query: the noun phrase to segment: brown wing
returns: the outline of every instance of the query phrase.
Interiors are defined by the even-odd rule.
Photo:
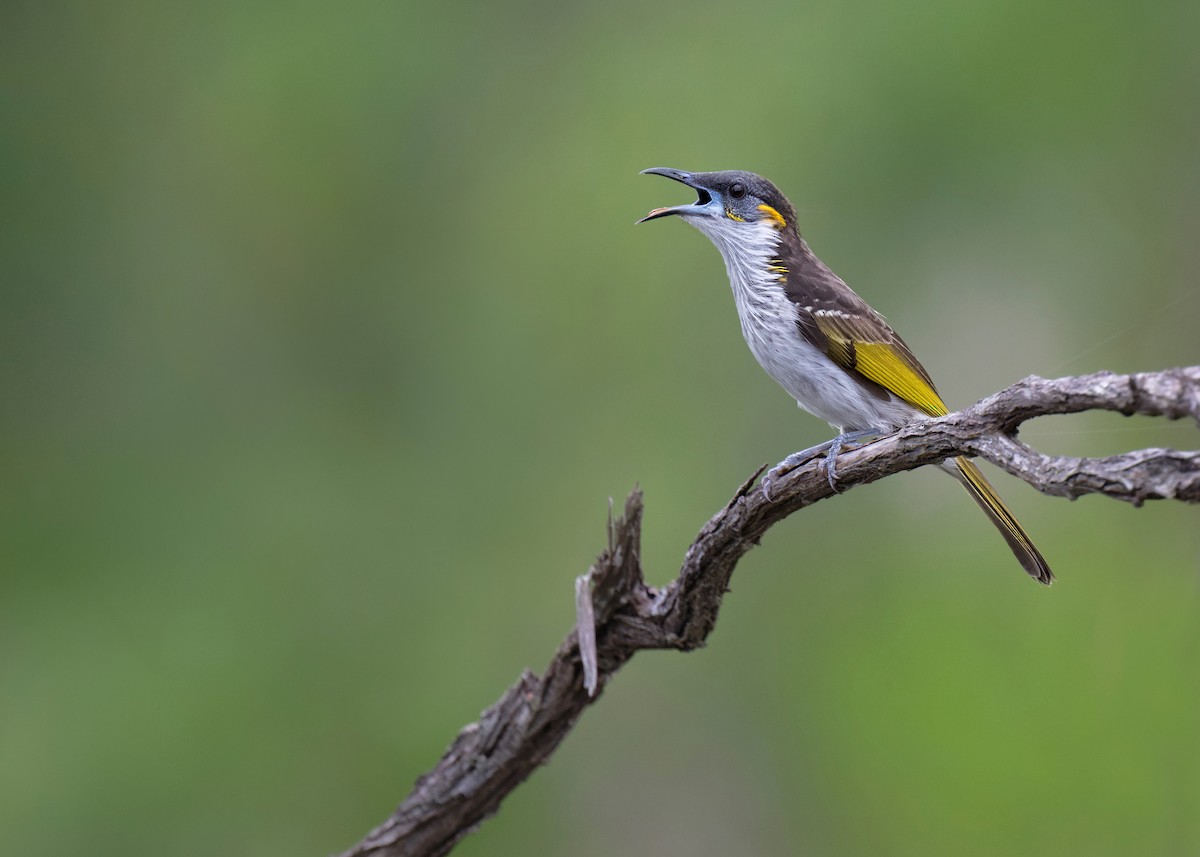
[[[929,375],[904,342],[880,315],[812,254],[805,245],[801,244],[785,257],[786,267],[785,291],[797,308],[799,325],[802,335],[846,370],[856,372],[930,416],[941,416],[948,412]]]
[[[843,368],[855,370],[930,416],[941,416],[948,412],[929,375],[900,337],[879,316],[849,316],[843,313],[818,310],[812,313],[813,322],[829,341],[829,356]]]

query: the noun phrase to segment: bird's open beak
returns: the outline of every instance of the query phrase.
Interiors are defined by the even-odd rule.
[[[712,194],[696,182],[690,173],[672,168],[651,168],[641,171],[641,174],[652,174],[664,176],[684,184],[697,191],[698,197],[694,203],[654,209],[636,223],[640,223],[671,215],[692,215],[705,214],[713,201]]]

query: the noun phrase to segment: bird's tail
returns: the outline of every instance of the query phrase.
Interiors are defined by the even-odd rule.
[[[1022,566],[1030,576],[1049,586],[1055,579],[1048,565],[1028,535],[975,464],[966,458],[960,457],[945,463],[944,468],[959,481],[1000,532]]]

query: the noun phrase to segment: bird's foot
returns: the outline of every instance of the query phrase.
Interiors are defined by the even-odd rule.
[[[824,443],[790,454],[765,474],[761,482],[764,494],[770,500],[770,487],[773,482],[790,472],[798,466],[825,454],[826,471],[827,479],[832,490],[838,493],[836,470],[836,459],[845,446],[863,440],[876,437],[884,433],[876,429],[865,430],[843,433]]]
[[[828,483],[835,493],[841,492],[836,483],[837,478],[836,471],[836,459],[846,444],[856,444],[860,441],[879,436],[882,432],[876,428],[843,433],[832,439],[826,458],[826,470]]]
[[[768,470],[761,480],[761,485],[765,496],[769,501],[771,484],[797,467],[827,452],[832,446],[835,441],[831,440],[791,454]]]

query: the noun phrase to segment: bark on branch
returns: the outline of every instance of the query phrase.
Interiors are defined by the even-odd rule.
[[[754,486],[762,468],[739,487],[728,504],[706,523],[688,550],[677,578],[659,589],[645,584],[640,564],[641,491],[634,489],[616,521],[610,515],[607,546],[577,585],[578,630],[569,633],[541,677],[528,671],[475,723],[465,726],[434,768],[420,777],[397,811],[341,857],[431,857],[448,853],[460,839],[497,811],[502,799],[548,758],[614,673],[639,650],[666,648],[689,650],[702,646],[714,626],[735,565],[774,523],[835,493],[827,481],[822,459],[804,464],[773,483],[770,500]],[[838,491],[961,454],[983,457],[1047,494],[1072,498],[1094,492],[1140,505],[1149,498],[1200,502],[1200,452],[1148,448],[1103,458],[1045,457],[1014,437],[1020,425],[1033,417],[1097,409],[1178,419],[1190,416],[1200,427],[1200,365],[1157,372],[1120,375],[1108,372],[1052,380],[1030,377],[958,413],[916,424],[838,457]]]

